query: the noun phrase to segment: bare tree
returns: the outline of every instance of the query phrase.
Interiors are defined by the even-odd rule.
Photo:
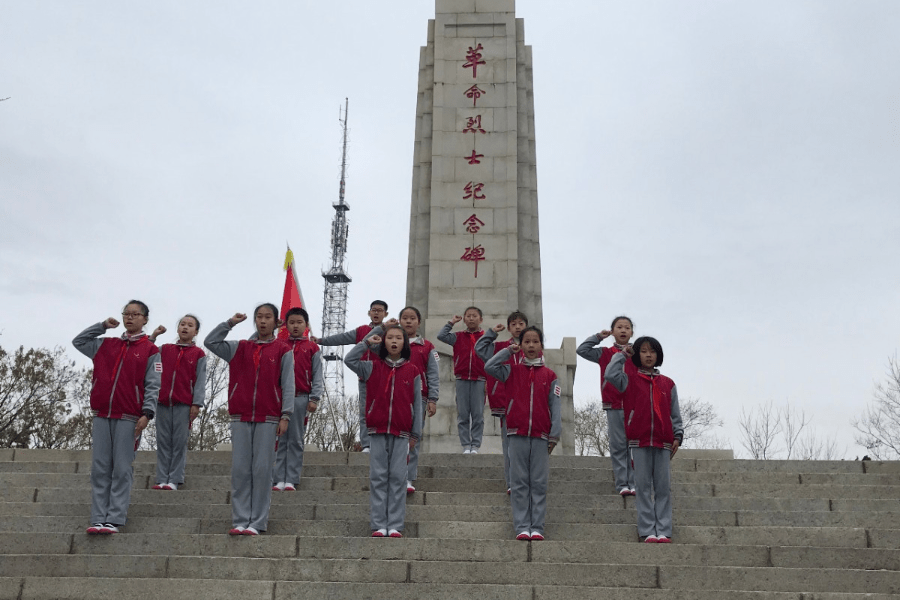
[[[751,410],[748,414],[742,406],[739,422],[743,446],[750,454],[753,459],[772,459],[777,451],[776,440],[782,429],[780,412],[774,408],[772,401]]]
[[[193,423],[188,445],[188,450],[214,450],[221,444],[230,442],[231,438],[230,421],[227,404],[228,379],[229,375],[227,362],[215,355],[207,352],[206,406],[200,413]]]
[[[340,397],[326,392],[316,411],[310,415],[306,430],[306,442],[314,444],[322,451],[359,451],[359,444],[357,438],[359,431],[359,418],[358,395]]]
[[[90,371],[76,368],[75,363],[67,358],[62,348],[52,350],[19,348],[12,356],[0,346],[0,446],[31,448],[78,448],[90,442],[90,414],[87,410],[90,390]]]
[[[873,402],[866,407],[860,418],[850,421],[856,431],[855,442],[865,447],[877,460],[895,459],[900,458],[900,365],[896,356],[888,359],[887,377],[885,382],[878,384],[875,389]]]
[[[779,409],[770,402],[753,409],[749,413],[742,409],[739,421],[743,446],[753,459],[836,460],[842,458],[844,451],[838,448],[836,441],[832,438],[821,440],[812,425],[812,419],[802,410],[794,410],[789,402]]]
[[[724,422],[719,416],[711,403],[702,401],[698,398],[687,397],[680,399],[679,404],[684,432],[684,447],[699,448],[712,448],[729,447],[726,441],[714,435],[713,430],[723,426]]]
[[[586,405],[575,409],[575,438],[576,454],[583,456],[607,456],[609,449],[609,439],[606,413],[602,408],[602,403],[596,399],[590,399]]]

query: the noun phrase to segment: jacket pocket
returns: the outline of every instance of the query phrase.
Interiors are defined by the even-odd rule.
[[[231,390],[229,394],[228,401],[230,402],[233,398],[237,388],[239,384],[235,383]]]
[[[630,411],[627,423],[628,426],[630,426],[634,415],[634,410],[633,410],[631,411]]]
[[[138,406],[138,411],[139,413],[142,409],[142,402],[141,400],[139,387],[136,384],[134,388],[135,389],[137,408]]]

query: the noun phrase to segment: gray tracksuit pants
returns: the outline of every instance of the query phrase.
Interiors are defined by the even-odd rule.
[[[418,468],[419,448],[421,440],[415,446],[415,447],[409,450],[408,469],[407,479],[414,482],[417,478]],[[422,412],[423,430],[424,432],[424,424],[427,414],[427,401],[423,398]]]
[[[232,439],[232,518],[234,527],[252,527],[260,532],[266,531],[271,501],[272,467],[274,459],[277,423],[254,423],[233,421],[231,425]]]
[[[502,451],[504,459],[504,474],[507,487],[510,488],[510,470],[509,447],[509,440],[506,422],[506,416],[500,417],[501,431],[501,439]]]
[[[370,439],[370,525],[372,530],[383,529],[403,531],[406,508],[406,492],[407,460],[410,440],[388,434],[371,434]]]
[[[177,403],[170,407],[159,403],[156,414],[157,459],[156,484],[174,483],[179,485],[184,483],[184,476],[188,441],[190,430],[190,406],[185,404]]]
[[[366,382],[361,380],[359,382],[358,402],[359,408],[359,434],[361,449],[368,448],[370,447],[370,438],[368,432],[365,418],[366,410]]]
[[[509,443],[511,503],[514,527],[516,534],[524,532],[538,532],[543,534],[546,514],[546,498],[548,485],[549,465],[548,442],[544,439],[515,435],[510,435]]]
[[[634,465],[638,533],[642,538],[650,535],[672,537],[672,508],[670,492],[670,468],[671,452],[665,449],[649,447],[631,448]]]
[[[107,523],[117,525],[125,525],[133,482],[133,461],[135,457],[135,421],[94,417],[92,424],[92,461],[90,478],[92,491],[91,514],[91,523]]]
[[[456,379],[456,394],[458,434],[462,448],[479,449],[482,443],[484,424],[485,380],[468,380]]]
[[[278,439],[272,482],[274,483],[284,482],[298,485],[302,474],[304,446],[306,407],[309,400],[309,394],[302,394],[295,397],[294,412],[289,422],[287,432]]]
[[[624,489],[634,487],[634,476],[628,444],[625,432],[624,409],[607,409],[606,414],[608,422],[609,448],[614,475],[616,491],[619,492]]]

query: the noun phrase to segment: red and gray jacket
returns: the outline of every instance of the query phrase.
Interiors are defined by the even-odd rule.
[[[431,402],[438,402],[440,384],[438,363],[439,357],[434,345],[420,336],[410,340],[410,349],[411,353],[410,362],[417,366],[424,375],[423,389],[422,392],[424,398]]]
[[[295,379],[295,392],[296,396],[309,395],[312,400],[317,400],[321,398],[324,392],[324,377],[320,347],[306,337],[288,338],[287,342],[290,346],[293,352]]]
[[[379,329],[378,335],[380,335],[381,324],[377,325],[370,323],[345,332],[317,339],[318,346],[334,346],[356,344],[361,342],[375,329]],[[374,356],[368,353],[364,356],[364,360],[371,360]],[[362,389],[362,383],[359,388]]]
[[[508,347],[494,355],[485,365],[486,373],[505,383],[506,392],[510,398],[506,413],[507,434],[539,438],[556,443],[561,436],[561,412],[560,389],[556,375],[553,371],[544,365],[543,356],[530,360],[526,358],[515,364],[510,363],[511,352]]]
[[[509,397],[506,391],[504,382],[497,379],[486,373],[486,391],[492,415],[501,417],[506,414]],[[492,330],[486,330],[484,334],[476,343],[476,353],[486,362],[498,352],[519,341],[511,339],[496,343],[497,333]],[[525,355],[520,352],[510,355],[510,364],[518,364]]]
[[[683,429],[676,387],[673,380],[660,374],[655,369],[653,373],[636,369],[630,374],[625,371],[624,366],[629,357],[622,351],[613,357],[606,371],[606,380],[624,393],[625,427],[629,447],[649,447],[662,448],[671,450],[674,439],[683,440]]]
[[[453,347],[454,367],[454,374],[457,379],[466,380],[485,380],[484,361],[475,351],[476,342],[486,333],[481,329],[475,332],[463,331],[456,333],[450,333],[454,323],[448,322],[440,331],[437,337],[439,341],[446,343]]]
[[[294,409],[295,381],[293,354],[288,344],[275,338],[266,341],[254,340],[226,341],[225,338],[232,327],[224,321],[211,331],[203,342],[209,350],[229,363],[229,389],[228,410],[232,421],[277,423],[282,415],[291,415]]]
[[[93,378],[90,399],[91,412],[96,417],[137,421],[143,414],[153,419],[159,394],[162,368],[158,349],[143,332],[136,336],[109,337],[101,338],[106,329],[102,322],[85,329],[73,341],[73,345],[81,352],[93,360]]]
[[[160,349],[160,353],[162,365],[162,376],[159,403],[170,407],[179,404],[204,406],[205,395],[207,358],[205,352],[199,347],[192,343],[187,345],[180,344],[164,344]]]
[[[421,435],[423,418],[422,385],[422,373],[413,363],[402,358],[396,361],[387,358],[381,359],[376,355],[371,361],[362,358],[370,349],[367,341],[361,341],[345,356],[345,364],[366,383],[366,407],[365,420],[368,434],[388,434],[400,437],[419,439]]]
[[[615,344],[611,347],[597,347],[601,341],[598,335],[594,334],[581,343],[576,350],[577,355],[585,359],[599,364],[601,373],[601,386],[602,406],[603,410],[623,410],[624,395],[605,379],[605,373],[610,361],[615,354],[622,352],[625,347]],[[626,361],[625,368],[629,374],[638,372],[636,368],[630,361]]]

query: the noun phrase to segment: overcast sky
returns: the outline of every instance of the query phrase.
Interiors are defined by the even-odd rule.
[[[821,437],[836,437],[849,459],[862,454],[848,422],[864,408],[900,341],[900,2],[874,1],[636,2],[519,0],[516,8],[533,51],[545,325],[549,347],[602,330],[617,313],[633,317],[637,334],[655,335],[666,350],[663,371],[677,382],[680,394],[711,402],[727,423],[720,432],[740,453],[739,412],[769,401],[807,411]],[[339,106],[350,97],[349,201],[349,326],[362,323],[371,298],[387,299],[393,315],[404,303],[418,61],[434,6],[430,0],[306,2],[89,2],[0,0],[0,99],[0,164],[0,346],[62,346],[75,358],[70,341],[82,328],[119,312],[131,296],[149,303],[152,323],[172,327],[185,312],[197,312],[207,333],[215,323],[264,301],[281,302],[285,243],[291,243],[314,327],[321,321],[323,278],[340,169]],[[579,360],[575,389],[576,403],[598,396],[599,368]]]

